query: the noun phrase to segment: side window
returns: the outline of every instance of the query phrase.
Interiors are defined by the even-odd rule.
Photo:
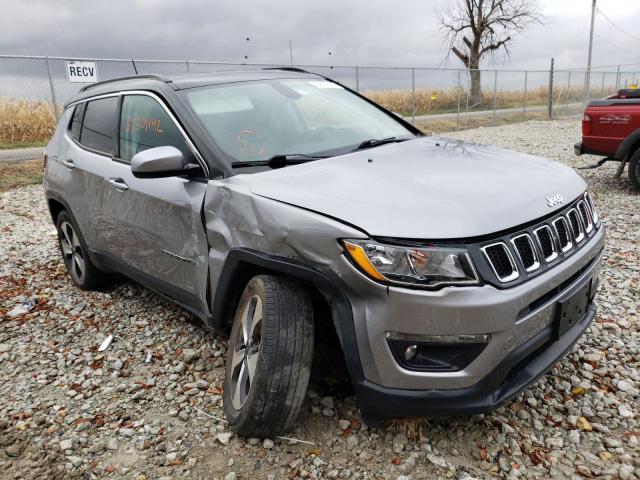
[[[80,103],[75,106],[73,114],[68,127],[68,132],[74,139],[78,140],[80,132],[80,123],[83,107],[84,109],[84,103]]]
[[[87,102],[83,121],[81,129],[80,143],[89,148],[110,155],[114,155],[114,138],[117,127],[117,113],[118,97],[109,97]]]
[[[142,95],[126,95],[123,100],[119,135],[120,149],[120,157],[128,162],[136,153],[152,148],[162,146],[174,146],[183,153],[187,162],[195,162],[192,154],[179,130],[160,104],[153,98]]]

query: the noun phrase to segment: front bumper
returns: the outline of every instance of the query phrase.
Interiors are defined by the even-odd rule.
[[[568,351],[588,326],[595,314],[595,307],[590,303],[586,316],[556,340],[552,339],[553,322],[557,302],[596,277],[604,243],[604,228],[602,225],[582,248],[547,272],[511,288],[499,289],[489,285],[478,287],[452,287],[433,292],[381,286],[362,275],[345,259],[334,266],[339,277],[346,286],[353,315],[354,330],[362,376],[353,380],[364,417],[389,418],[400,416],[440,416],[463,415],[492,410],[516,394],[544,373]],[[490,335],[490,341],[481,353],[464,369],[453,372],[432,372],[409,370],[399,365],[387,341],[389,331],[409,335]]]
[[[417,416],[444,417],[487,413],[497,408],[512,398],[544,374],[570,350],[587,328],[595,316],[596,309],[594,305],[590,305],[587,313],[580,322],[575,325],[556,341],[552,341],[553,335],[552,328],[548,327],[509,354],[493,371],[479,382],[467,388],[432,390],[410,390],[386,388],[365,380],[354,383],[363,417],[373,419],[382,419]]]

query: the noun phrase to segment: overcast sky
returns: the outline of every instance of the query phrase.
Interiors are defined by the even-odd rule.
[[[446,51],[435,15],[436,8],[445,8],[454,0],[324,0],[320,1],[262,0],[113,0],[102,2],[83,0],[0,0],[0,53],[61,56],[167,59],[195,59],[225,61],[244,61],[245,54],[250,62],[289,62],[289,39],[293,44],[294,63],[459,67],[459,61],[453,57],[446,61]],[[540,12],[545,16],[544,25],[534,25],[514,40],[511,57],[484,62],[483,67],[547,69],[550,57],[555,57],[558,69],[586,66],[590,8],[591,0],[540,0]],[[593,65],[640,62],[639,42],[617,30],[602,15],[597,16]],[[636,23],[640,17],[640,3],[627,0],[599,0],[598,6],[611,20],[629,34],[640,38]]]

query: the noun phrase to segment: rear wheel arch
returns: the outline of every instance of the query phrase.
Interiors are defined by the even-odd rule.
[[[62,202],[58,200],[53,198],[48,198],[48,204],[49,210],[53,223],[56,224],[58,216],[61,212],[66,210],[71,214],[68,208]]]
[[[636,129],[636,130],[630,133],[622,142],[619,146],[614,156],[616,159],[629,161],[636,150],[640,149],[640,129]]]

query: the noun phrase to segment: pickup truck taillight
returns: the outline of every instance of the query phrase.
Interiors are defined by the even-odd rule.
[[[591,116],[588,114],[586,112],[583,116],[582,123],[582,132],[583,136],[587,135],[587,136],[591,134],[592,130]]]

